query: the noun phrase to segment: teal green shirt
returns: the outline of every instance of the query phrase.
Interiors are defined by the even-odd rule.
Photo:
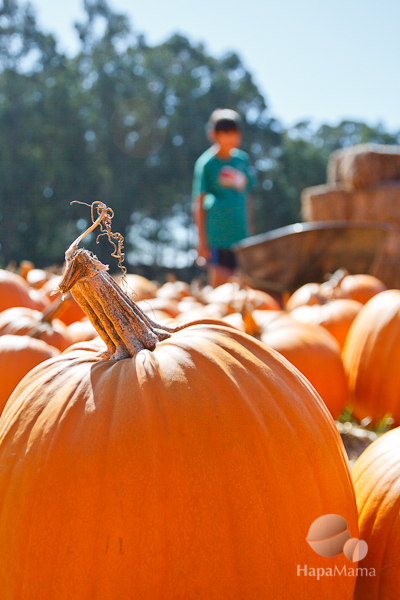
[[[197,198],[201,194],[205,194],[203,205],[206,212],[206,232],[208,246],[224,249],[229,248],[249,235],[247,207],[247,201],[250,190],[255,186],[255,174],[248,155],[244,152],[238,149],[233,150],[230,158],[225,160],[217,157],[213,147],[202,154],[195,164],[193,186],[193,199]]]

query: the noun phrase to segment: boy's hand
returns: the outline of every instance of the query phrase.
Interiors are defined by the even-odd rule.
[[[196,260],[196,263],[200,266],[205,266],[206,262],[209,260],[210,256],[210,251],[208,247],[204,242],[200,242],[197,247],[198,256]]]

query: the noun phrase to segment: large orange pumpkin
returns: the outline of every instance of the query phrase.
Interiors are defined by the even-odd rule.
[[[34,339],[27,336],[5,335],[0,336],[0,414],[3,409],[10,395],[18,384],[28,372],[40,363],[59,354],[58,350],[41,340]]]
[[[252,315],[255,322],[260,328],[262,341],[279,352],[307,377],[320,395],[334,418],[338,417],[345,408],[348,398],[347,383],[341,357],[340,347],[332,335],[321,326],[297,321],[286,314],[273,311],[254,311]]]
[[[353,468],[353,473],[359,516],[360,538],[366,541],[368,545],[368,554],[358,566],[369,571],[375,569],[375,576],[358,576],[354,600],[398,600],[400,585],[400,524],[399,517],[400,495],[400,429],[397,428],[385,434],[366,449],[358,459]]]
[[[291,312],[290,316],[295,319],[306,323],[310,323],[322,326],[329,331],[338,342],[340,347],[343,348],[350,327],[362,307],[361,303],[351,299],[337,299],[324,304],[306,305],[298,307]]]
[[[343,360],[348,379],[350,396],[350,402],[353,407],[353,414],[359,420],[370,417],[373,422],[379,422],[386,414],[391,414],[396,424],[400,424],[400,381],[398,372],[400,361],[400,290],[389,290],[376,295],[363,307],[350,328],[343,352]]]
[[[150,321],[120,289],[93,256],[73,245],[67,255],[67,272],[60,286],[63,292],[72,286],[72,293],[86,310],[105,342],[102,359],[88,341],[86,349],[71,350],[33,370],[16,389],[0,421],[0,552],[0,587],[5,598],[23,600],[52,600],[59,598],[108,600],[121,598],[204,599],[311,598],[352,599],[355,576],[317,577],[297,576],[297,565],[316,568],[325,563],[309,546],[305,540],[312,521],[328,512],[344,516],[353,535],[357,536],[357,514],[348,463],[337,430],[323,403],[305,378],[281,356],[253,338],[227,326],[202,324],[183,326],[174,332]],[[330,566],[342,569],[347,560],[342,554],[329,560]]]

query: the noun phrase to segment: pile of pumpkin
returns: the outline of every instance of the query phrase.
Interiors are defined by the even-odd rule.
[[[126,361],[98,361],[98,333],[73,298],[52,295],[62,278],[31,267],[19,275],[0,270],[0,410],[4,410],[0,423],[0,586],[8,600],[52,600],[58,597],[101,600],[126,597],[171,599],[176,598],[354,598],[365,599],[397,599],[400,574],[400,459],[400,434],[397,428],[382,436],[363,453],[353,468],[354,487],[349,467],[334,421],[349,404],[356,420],[373,425],[389,414],[394,425],[400,425],[400,384],[395,376],[400,348],[400,291],[389,290],[373,276],[336,273],[325,283],[302,286],[282,306],[267,293],[233,282],[212,290],[173,280],[161,286],[135,274],[117,282],[151,320],[172,328],[195,322],[160,343],[153,352],[145,351]],[[344,516],[352,537],[367,540],[370,552],[359,566],[376,572],[376,576],[358,576],[356,571],[335,577],[299,577],[296,568],[332,567],[304,542],[313,520],[332,513]],[[333,559],[340,570],[352,564],[342,554]]]

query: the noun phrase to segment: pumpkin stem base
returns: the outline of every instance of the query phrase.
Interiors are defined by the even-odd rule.
[[[103,360],[119,360],[134,356],[143,349],[154,350],[157,343],[170,337],[171,330],[155,323],[141,310],[109,275],[106,267],[90,252],[84,249],[79,249],[72,253],[67,261],[66,270],[58,289],[64,294],[70,290],[73,297],[85,313],[106,345],[107,350],[99,355]]]

